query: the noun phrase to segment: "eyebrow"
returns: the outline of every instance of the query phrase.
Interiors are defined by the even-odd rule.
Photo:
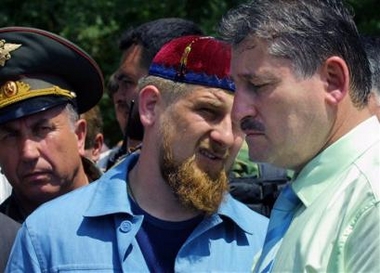
[[[275,74],[271,73],[271,71],[267,69],[265,69],[265,70],[260,73],[262,74],[253,73],[255,72],[249,73],[241,73],[237,75],[247,80],[260,81],[271,81],[279,79],[278,78]]]
[[[52,122],[52,120],[51,118],[41,117],[37,119],[31,119],[28,123],[30,126],[27,127],[32,127],[40,125],[46,123]],[[0,130],[5,131],[13,131],[18,129],[13,128],[15,127],[11,125],[12,123],[13,122],[8,122],[10,123],[7,123],[0,125]]]
[[[225,98],[223,98],[216,93],[210,92],[210,94],[205,95],[205,94],[200,96],[196,98],[196,102],[198,103],[202,103],[206,104],[211,105],[214,107],[224,107],[228,104],[227,103]]]
[[[230,76],[233,81],[234,81],[238,78],[242,78],[246,80],[257,80],[262,78],[262,76],[257,75],[257,73],[250,71],[246,71],[248,72],[241,72],[237,73],[235,77],[234,76],[231,72]]]
[[[14,129],[12,129],[12,127],[6,124],[2,125],[0,125],[0,134],[4,132],[14,131]]]
[[[127,79],[125,80],[131,80],[131,81],[133,80],[132,77],[131,78],[128,74],[122,73],[118,75],[117,74],[116,80],[119,81]]]
[[[224,107],[226,104],[225,102],[220,100],[221,99],[213,98],[200,98],[194,102],[196,103],[194,104],[203,105],[208,105],[213,107],[216,108]]]

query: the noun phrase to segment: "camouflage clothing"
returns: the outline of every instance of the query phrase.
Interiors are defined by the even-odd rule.
[[[267,163],[259,163],[250,161],[246,141],[241,148],[233,166],[229,174],[229,180],[230,192],[233,197],[246,205],[253,210],[265,216],[269,217],[275,201],[283,187],[289,182],[292,176],[291,172],[287,170],[273,166]]]

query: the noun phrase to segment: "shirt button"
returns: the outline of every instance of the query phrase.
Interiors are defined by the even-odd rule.
[[[120,224],[120,227],[119,228],[121,232],[126,233],[130,231],[132,229],[132,225],[130,221],[124,221]]]

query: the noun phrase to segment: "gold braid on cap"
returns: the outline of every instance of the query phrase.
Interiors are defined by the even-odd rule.
[[[52,95],[63,96],[72,99],[76,97],[75,93],[61,88],[57,86],[53,86],[49,88],[31,90],[30,85],[21,81],[8,81],[0,87],[0,109],[14,103],[25,100],[31,98],[41,96]]]

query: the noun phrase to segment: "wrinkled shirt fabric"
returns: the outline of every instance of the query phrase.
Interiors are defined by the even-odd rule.
[[[99,180],[46,203],[39,208],[26,219],[16,239],[6,271],[9,272],[149,272],[139,245],[136,239],[136,235],[142,224],[143,216],[133,214],[127,192],[127,171],[131,169],[138,159],[138,153],[130,155],[103,175]],[[249,272],[252,266],[253,257],[262,247],[268,222],[267,218],[251,210],[243,204],[235,200],[228,193],[218,212],[204,219],[195,229],[180,249],[175,261],[174,272]]]
[[[276,256],[272,272],[380,272],[380,126],[376,117],[372,117],[359,125],[318,155],[304,167],[292,184],[294,190],[303,203],[297,212],[285,236]]]

